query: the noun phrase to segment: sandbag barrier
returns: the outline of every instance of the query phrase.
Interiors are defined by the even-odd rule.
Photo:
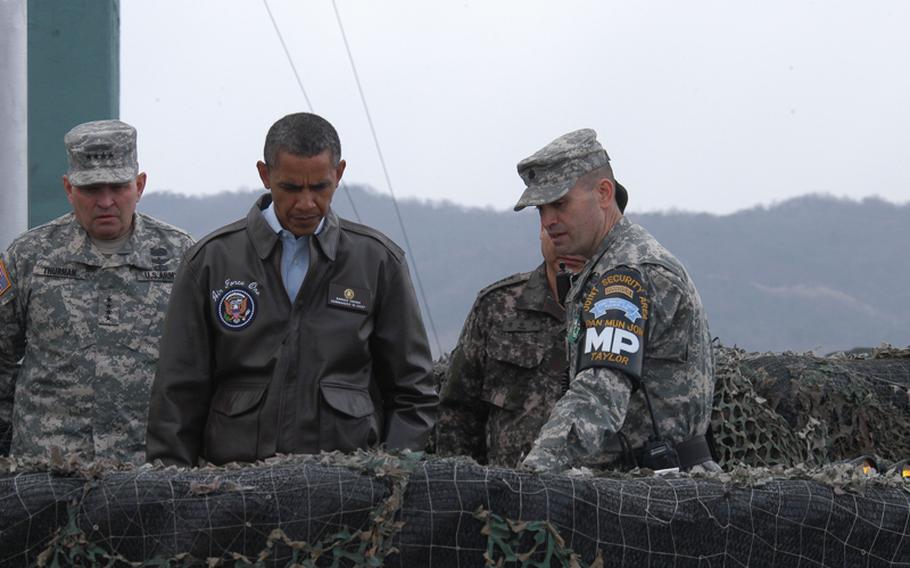
[[[619,475],[612,477],[541,475],[481,466],[458,459],[415,460],[415,455],[362,454],[277,458],[254,466],[184,470],[146,467],[130,471],[46,471],[10,472],[0,475],[0,566],[19,566],[56,561],[61,565],[260,566],[316,565],[321,566],[484,566],[486,556],[493,562],[537,548],[524,560],[505,565],[562,565],[595,566],[910,566],[910,483],[896,476],[866,476],[843,465],[819,470],[740,470],[712,477]],[[490,534],[491,518],[485,512],[517,529]],[[557,560],[552,542],[539,544],[549,534],[561,542],[563,560]],[[542,564],[549,551],[551,562]]]

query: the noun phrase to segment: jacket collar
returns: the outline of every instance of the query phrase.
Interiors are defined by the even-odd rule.
[[[62,249],[63,256],[66,260],[92,266],[130,265],[146,269],[152,269],[151,248],[156,241],[145,238],[145,225],[144,216],[138,213],[134,213],[132,231],[129,238],[118,252],[108,257],[101,253],[92,243],[91,238],[72,213],[61,218],[65,226],[64,232],[66,243]]]
[[[247,215],[247,231],[259,257],[263,260],[270,256],[279,241],[279,237],[266,220],[262,212],[272,201],[271,194],[264,194],[257,199]],[[325,256],[331,261],[335,261],[340,235],[340,221],[331,208],[324,218],[322,230],[312,240],[318,243],[318,247]]]
[[[551,292],[546,274],[546,268],[545,263],[541,263],[531,274],[520,295],[516,301],[516,308],[522,310],[536,311],[546,313],[560,320],[565,317],[565,311],[556,301]]]
[[[582,284],[587,281],[589,276],[596,266],[600,258],[613,246],[632,230],[633,225],[626,216],[622,216],[617,223],[613,226],[605,237],[592,258],[588,261],[583,269],[576,277],[567,297],[570,300],[576,299],[576,295],[580,292]]]
[[[336,257],[341,234],[340,221],[334,211],[330,208],[324,219],[324,224],[322,230],[315,236],[315,240],[322,252],[330,261],[334,261]]]
[[[64,244],[61,248],[62,257],[67,261],[75,262],[91,266],[103,266],[107,259],[94,247],[88,234],[71,212],[59,220],[64,225],[63,234],[63,240]]]
[[[269,257],[279,241],[277,233],[272,230],[261,211],[266,208],[271,202],[271,195],[267,193],[260,196],[255,202],[248,213],[246,220],[246,227],[248,236],[260,259],[264,260]]]
[[[632,229],[633,225],[626,216],[621,216],[618,222],[613,226],[605,237],[591,261],[595,261],[603,255],[614,243],[622,241],[625,235]],[[589,266],[595,263],[590,261]]]
[[[151,269],[155,263],[152,260],[152,249],[160,247],[160,243],[158,239],[146,238],[146,222],[144,216],[135,212],[133,220],[133,227],[132,234],[119,253],[126,263],[140,268]]]

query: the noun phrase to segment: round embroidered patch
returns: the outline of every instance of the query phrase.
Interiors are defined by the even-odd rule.
[[[253,297],[246,289],[240,288],[232,288],[225,291],[220,297],[218,301],[218,318],[221,324],[227,328],[233,330],[240,330],[250,325],[255,317],[256,311],[256,305]]]

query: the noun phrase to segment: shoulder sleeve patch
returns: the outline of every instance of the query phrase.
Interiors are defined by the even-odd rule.
[[[0,298],[12,287],[12,282],[7,269],[4,262],[2,258],[0,258]]]
[[[639,272],[626,268],[616,268],[600,275],[582,299],[579,334],[576,338],[577,360],[577,371],[594,367],[609,367],[626,373],[636,387],[641,378],[644,355],[647,323],[650,313],[650,294]]]

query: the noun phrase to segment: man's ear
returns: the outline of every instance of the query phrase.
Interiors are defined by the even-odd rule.
[[[346,167],[346,162],[342,158],[336,168],[336,183],[340,183],[341,180]]]
[[[270,189],[269,172],[268,165],[264,162],[260,160],[256,165],[260,178],[263,184],[265,189]]]
[[[72,204],[73,200],[72,194],[74,190],[74,186],[69,182],[68,176],[64,175],[62,178],[63,184],[68,201]]]
[[[141,197],[147,182],[147,176],[145,172],[140,172],[137,176],[135,181],[137,189],[138,197],[137,202]]]
[[[615,192],[615,185],[609,178],[602,178],[595,189],[598,194],[598,202],[601,208],[604,209],[608,208],[611,204],[615,202],[614,198]]]

